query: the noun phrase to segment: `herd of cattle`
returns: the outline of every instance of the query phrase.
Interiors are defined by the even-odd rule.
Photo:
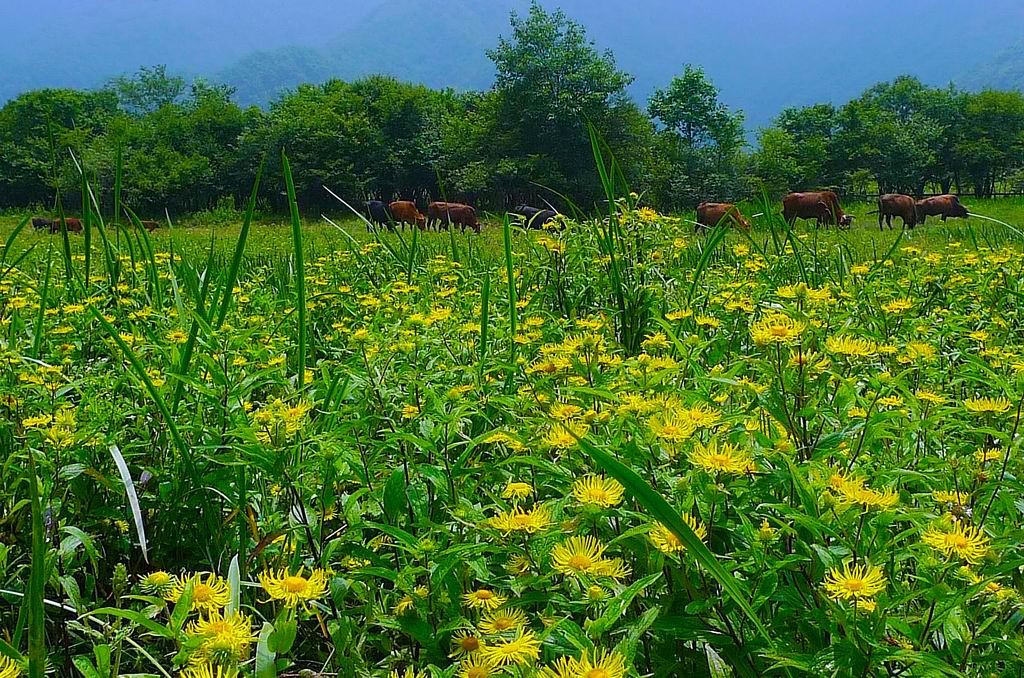
[[[460,203],[435,201],[428,204],[425,216],[421,213],[413,201],[401,200],[385,203],[379,200],[371,200],[366,203],[368,226],[384,226],[393,230],[396,223],[404,229],[405,225],[415,226],[422,230],[427,229],[439,230],[459,226],[464,233],[468,227],[478,234],[481,230],[475,207]],[[556,218],[557,214],[554,210],[537,208],[526,205],[519,205],[511,212],[522,217],[527,226],[533,228],[541,228]]]
[[[891,193],[879,196],[877,209],[879,229],[883,228],[883,223],[891,229],[893,217],[899,217],[903,222],[904,227],[913,228],[919,223],[925,223],[928,216],[938,216],[944,221],[949,218],[967,218],[969,214],[956,195],[947,194],[916,200],[909,195]],[[832,191],[791,192],[782,199],[784,220],[791,225],[798,219],[815,220],[818,226],[833,225],[844,228],[851,227],[854,217],[842,211],[837,194]],[[733,203],[703,202],[697,208],[697,229],[704,229],[723,224],[749,229],[750,225]]]
[[[482,230],[475,207],[460,203],[435,201],[428,204],[425,216],[411,200],[399,200],[388,203],[378,200],[366,202],[367,228],[381,225],[393,231],[396,225],[438,230],[457,226],[464,232],[468,228],[478,233]],[[969,214],[956,195],[947,194],[916,200],[911,196],[900,194],[879,195],[877,209],[879,230],[885,223],[891,230],[893,217],[901,218],[904,227],[913,228],[931,216],[938,216],[944,221],[948,218],[967,218]],[[832,191],[791,192],[782,199],[783,217],[791,226],[798,219],[814,220],[818,226],[851,227],[854,217],[843,212],[836,193]],[[703,202],[697,207],[696,222],[698,230],[715,227],[720,224],[749,229],[751,225],[735,204],[723,202]],[[520,215],[528,228],[541,228],[556,219],[559,213],[550,209],[519,205],[510,213]],[[35,229],[57,233],[61,231],[61,220],[34,216],[30,222]],[[63,218],[67,232],[81,232],[84,226],[79,218]],[[159,222],[144,219],[140,224],[150,232],[160,228]]]
[[[61,231],[61,218],[53,219],[42,217],[33,217],[30,222],[35,230],[47,230],[51,233],[57,233]],[[73,232],[77,233],[83,231],[83,224],[80,218],[65,217],[63,221],[68,232]],[[152,220],[144,220],[140,222],[147,231],[151,232],[160,228],[160,224]]]

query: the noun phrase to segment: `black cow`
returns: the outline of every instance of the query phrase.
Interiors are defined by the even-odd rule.
[[[513,213],[517,214],[524,217],[527,227],[540,229],[550,222],[555,220],[558,214],[554,210],[537,208],[523,204],[514,207]]]
[[[33,217],[31,220],[32,227],[37,230],[43,229],[52,230],[53,226],[53,220],[48,218],[40,217]]]
[[[366,202],[366,207],[370,223],[377,225],[383,225],[393,231],[392,218],[387,206],[383,201],[377,200],[371,200]],[[366,230],[370,230],[369,224]]]

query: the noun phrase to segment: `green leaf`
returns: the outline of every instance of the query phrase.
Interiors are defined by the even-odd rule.
[[[275,662],[276,660],[276,655],[270,648],[270,638],[275,628],[268,622],[264,622],[263,626],[260,632],[256,652],[256,678],[276,678],[277,674]]]
[[[633,583],[608,603],[603,615],[589,625],[587,631],[596,638],[611,628],[628,608],[635,597],[648,586],[658,580],[661,576],[661,572],[657,572]]]
[[[581,449],[593,458],[601,468],[625,486],[631,494],[653,517],[664,525],[679,539],[694,558],[719,584],[726,595],[731,598],[751,621],[769,647],[774,648],[774,641],[747,599],[734,577],[720,564],[715,556],[673,508],[635,472],[604,451],[599,449],[586,439],[578,439]]]

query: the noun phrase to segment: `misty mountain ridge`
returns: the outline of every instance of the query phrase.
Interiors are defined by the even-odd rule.
[[[894,5],[886,0],[868,0],[823,11],[821,3],[801,0],[781,6],[737,0],[724,0],[711,6],[662,0],[643,0],[630,7],[587,0],[542,3],[549,11],[560,5],[570,18],[582,24],[599,49],[612,49],[620,68],[636,77],[629,93],[643,106],[653,90],[664,86],[689,63],[702,65],[730,107],[744,110],[748,129],[763,126],[784,108],[826,101],[842,103],[878,81],[909,73],[932,85],[958,84],[970,89],[1024,87],[1024,43],[1018,42],[1024,22],[1024,3],[996,0],[982,6],[959,0],[938,7],[923,0],[910,0]],[[98,45],[96,50],[33,50],[31,32],[55,29],[31,15],[23,32],[0,48],[0,62],[12,67],[0,70],[0,101],[26,90],[50,86],[95,87],[138,66],[165,63],[171,71],[233,85],[238,103],[263,106],[303,82],[320,83],[335,77],[348,80],[379,73],[437,88],[486,89],[493,81],[495,68],[485,53],[509,32],[509,10],[528,11],[528,0],[369,0],[363,3],[315,0],[290,13],[246,11],[262,5],[275,6],[270,0],[225,0],[217,6],[235,8],[236,16],[195,0],[170,5],[112,0],[90,13],[76,12],[53,19]],[[123,35],[145,34],[146,40],[124,40]],[[5,7],[1,13],[32,11]],[[44,7],[58,0],[39,0]]]

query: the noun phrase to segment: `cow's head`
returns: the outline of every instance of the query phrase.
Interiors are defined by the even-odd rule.
[[[839,221],[839,226],[846,228],[849,228],[852,224],[854,220],[854,215],[844,214]]]

